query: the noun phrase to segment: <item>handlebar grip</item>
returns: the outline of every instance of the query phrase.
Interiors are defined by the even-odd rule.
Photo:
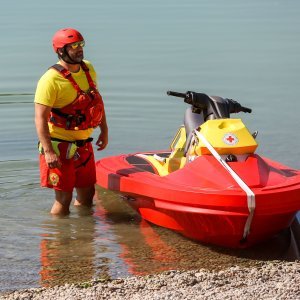
[[[252,111],[252,109],[245,107],[241,107],[242,111],[246,113],[251,113]]]
[[[183,98],[186,98],[186,94],[185,93],[181,93],[172,91],[167,91],[167,95],[172,96]]]

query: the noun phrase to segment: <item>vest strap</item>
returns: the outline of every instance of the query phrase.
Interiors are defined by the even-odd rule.
[[[57,71],[65,78],[69,80],[78,93],[82,93],[83,92],[75,80],[72,76],[72,73],[59,64],[54,64],[51,68],[55,69]],[[80,65],[85,73],[90,88],[96,88],[96,86],[90,75],[89,70],[86,64],[82,61]]]

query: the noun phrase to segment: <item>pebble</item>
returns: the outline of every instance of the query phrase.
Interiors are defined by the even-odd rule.
[[[170,300],[195,299],[220,299],[225,300],[233,299],[248,300],[269,299],[300,300],[300,260],[291,262],[281,261],[258,262],[255,266],[249,268],[234,266],[224,270],[218,271],[209,271],[204,269],[189,271],[168,271],[160,274],[144,276],[139,276],[110,280],[95,280],[79,284],[67,284],[63,286],[57,286],[50,288],[37,288],[8,292],[0,294],[0,299],[11,300],[86,300],[97,300],[108,299],[121,300],[125,299],[140,300],[162,300],[166,299]]]

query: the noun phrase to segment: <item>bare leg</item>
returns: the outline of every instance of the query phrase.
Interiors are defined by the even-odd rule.
[[[69,210],[70,204],[72,200],[72,192],[67,192],[56,190],[55,191],[55,200],[51,210],[51,214],[58,215],[65,215],[69,214],[70,211]]]
[[[82,206],[91,207],[93,203],[93,199],[95,192],[95,187],[93,186],[85,188],[76,188],[77,193],[77,197],[74,204],[76,206]]]

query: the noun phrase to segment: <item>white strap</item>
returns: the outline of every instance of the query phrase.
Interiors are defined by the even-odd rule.
[[[222,158],[213,147],[207,140],[199,131],[195,130],[194,131],[194,132],[198,138],[202,141],[207,148],[212,154],[219,162],[230,174],[247,195],[247,202],[249,213],[249,215],[245,224],[244,228],[243,239],[245,239],[248,235],[250,233],[250,229],[254,213],[255,207],[255,195],[254,193],[237,174],[231,168]]]

